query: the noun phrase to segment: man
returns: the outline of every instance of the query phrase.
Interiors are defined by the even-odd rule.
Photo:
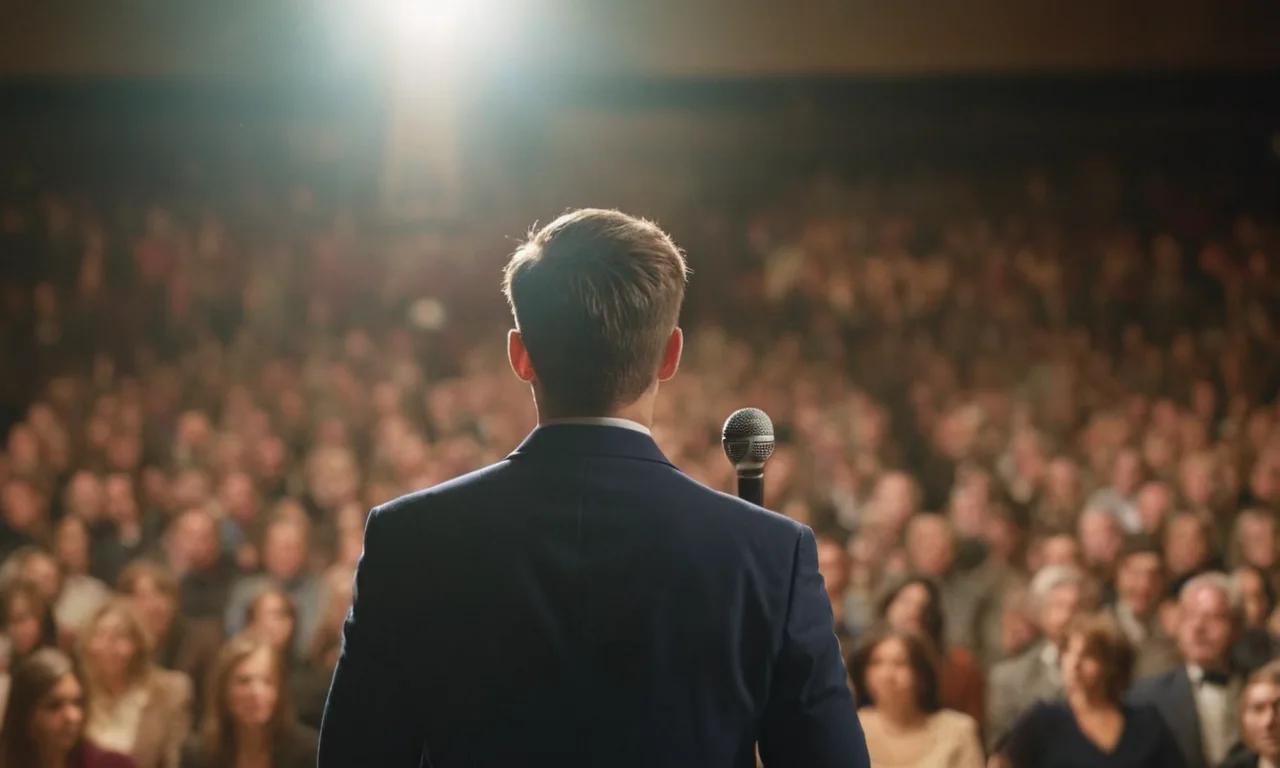
[[[1272,662],[1252,674],[1240,698],[1241,722],[1241,741],[1220,768],[1280,768],[1280,662]]]
[[[1030,598],[1035,612],[1042,638],[1020,654],[997,664],[992,669],[989,677],[987,728],[988,745],[992,752],[1022,713],[1037,701],[1056,698],[1062,693],[1059,659],[1068,625],[1082,608],[1085,578],[1081,569],[1065,565],[1050,565],[1037,572],[1030,585]]]
[[[1138,681],[1130,692],[1131,703],[1155,706],[1174,734],[1190,768],[1212,768],[1222,762],[1239,734],[1235,708],[1242,681],[1230,674],[1229,655],[1241,624],[1242,605],[1230,577],[1218,572],[1208,572],[1189,579],[1179,594],[1179,617],[1175,639],[1183,664],[1163,674]]]
[[[684,341],[676,323],[687,279],[684,258],[668,236],[652,224],[612,211],[589,209],[566,214],[532,236],[511,258],[503,285],[518,327],[508,336],[508,356],[515,375],[532,386],[540,425],[506,461],[380,507],[369,516],[353,602],[323,721],[319,766],[514,766],[753,766],[757,741],[764,766],[869,766],[869,759],[846,681],[811,530],[792,521],[699,485],[670,465],[649,434],[659,384],[675,374]]]
[[[958,542],[955,528],[950,519],[936,513],[918,513],[908,521],[905,534],[905,547],[908,564],[913,572],[932,578],[938,583],[941,591],[943,612],[947,619],[947,643],[963,647],[982,659],[986,651],[982,641],[992,636],[987,625],[998,616],[992,585],[982,578],[983,574],[962,571],[958,564]]]
[[[1084,510],[1080,517],[1077,529],[1081,552],[1085,566],[1099,584],[1106,598],[1112,596],[1118,560],[1124,545],[1124,532],[1114,514],[1106,509],[1095,507]]]
[[[838,530],[816,533],[816,540],[819,571],[825,586],[834,621],[834,630],[839,641],[842,658],[846,658],[853,649],[856,639],[850,631],[846,616],[846,607],[850,577],[850,560],[847,543],[848,537]]]
[[[1116,579],[1117,599],[1111,610],[1119,625],[1135,648],[1135,660],[1134,677],[1139,679],[1167,671],[1178,664],[1177,649],[1160,626],[1159,615],[1160,598],[1164,591],[1164,571],[1158,543],[1151,537],[1139,535],[1128,538],[1119,560]]]

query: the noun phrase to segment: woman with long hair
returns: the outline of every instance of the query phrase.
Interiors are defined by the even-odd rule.
[[[296,607],[290,595],[284,589],[274,586],[267,586],[260,590],[248,604],[245,615],[245,631],[258,636],[269,642],[280,651],[284,659],[287,669],[292,669],[294,665],[295,638],[298,624]]]
[[[177,768],[181,747],[190,732],[192,713],[192,684],[185,674],[159,669],[153,662],[149,637],[143,624],[128,601],[120,599],[105,604],[89,622],[82,637],[81,652],[90,696],[86,732],[98,745],[129,754],[140,768]]]
[[[1086,765],[1097,768],[1181,768],[1187,764],[1167,725],[1153,708],[1130,706],[1121,700],[1129,685],[1135,661],[1134,649],[1114,619],[1106,614],[1078,616],[1067,629],[1065,648],[1059,660],[1065,701],[1037,702],[1019,718],[990,760],[990,768],[1047,768],[1070,765]]]
[[[126,755],[103,750],[85,736],[87,686],[69,656],[55,649],[45,648],[34,653],[13,669],[10,704],[0,727],[0,768],[136,768],[135,763]]]
[[[39,648],[56,646],[56,634],[53,628],[48,605],[41,597],[37,586],[23,580],[13,580],[0,590],[0,626],[8,643],[6,658],[0,668],[0,718],[4,714],[10,683],[10,673],[2,670],[11,670]]]
[[[216,619],[188,619],[179,612],[180,594],[178,581],[170,569],[163,564],[138,559],[122,571],[117,583],[119,593],[130,600],[147,630],[153,647],[153,660],[161,668],[180,672],[188,676],[194,685],[197,720],[199,716],[199,705],[203,703],[203,687],[223,640],[222,623]]]
[[[878,618],[894,629],[914,633],[931,643],[940,660],[940,695],[942,705],[971,716],[981,724],[985,706],[985,684],[978,665],[969,651],[958,646],[948,646],[945,641],[945,624],[942,608],[941,594],[936,584],[927,577],[912,574],[891,585],[883,593],[877,607]]]
[[[881,627],[866,637],[850,655],[848,667],[872,763],[879,768],[983,768],[983,753],[977,722],[967,715],[943,708],[939,699],[939,681],[935,654],[928,641],[916,633]]]
[[[269,639],[250,634],[244,634],[230,640],[221,651],[209,682],[205,721],[199,737],[192,740],[183,751],[182,768],[311,768],[316,764],[318,737],[316,732],[297,723],[284,678],[284,667],[278,646]]]

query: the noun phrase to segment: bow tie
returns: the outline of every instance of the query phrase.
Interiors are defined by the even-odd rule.
[[[1218,687],[1225,687],[1229,684],[1230,676],[1226,673],[1217,671],[1203,670],[1199,685],[1203,686],[1206,685]]]

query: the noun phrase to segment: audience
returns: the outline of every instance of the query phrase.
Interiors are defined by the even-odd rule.
[[[192,685],[184,674],[159,669],[153,661],[145,627],[131,604],[122,600],[108,603],[97,612],[86,627],[81,650],[89,696],[85,732],[97,745],[130,755],[138,768],[178,768],[181,745],[191,731],[192,707]]]
[[[665,453],[692,478],[728,492],[734,479],[717,442],[724,416],[742,404],[763,407],[776,423],[780,446],[768,469],[768,506],[814,527],[836,634],[848,652],[881,635],[875,669],[856,685],[878,762],[980,765],[978,738],[1016,764],[1030,733],[1068,734],[1081,747],[1128,743],[1154,703],[1189,768],[1218,765],[1236,741],[1267,760],[1265,727],[1235,716],[1237,687],[1280,650],[1280,451],[1277,192],[1271,170],[1142,168],[1091,162],[1038,168],[957,164],[946,171],[781,176],[728,198],[645,188],[632,198],[676,233],[696,269],[684,315],[687,357],[659,400],[654,433]],[[581,195],[573,167],[550,172],[528,199],[506,188],[486,216],[413,233],[381,227],[360,197],[323,180],[252,168],[232,184],[205,168],[163,183],[0,182],[0,359],[13,374],[0,384],[5,437],[0,450],[0,665],[12,673],[47,645],[81,649],[89,695],[82,719],[95,746],[131,754],[141,768],[186,760],[204,766],[272,754],[272,765],[305,758],[307,733],[284,715],[287,697],[305,725],[318,726],[370,508],[504,457],[536,422],[527,394],[508,372],[501,338],[508,323],[494,277],[514,235]],[[210,688],[218,648],[229,654],[243,632],[276,650],[228,663],[250,669]],[[1090,623],[1098,607],[1133,649],[1133,684],[1124,699],[1117,638]],[[272,727],[252,720],[270,708]]]
[[[1248,679],[1240,696],[1241,741],[1237,743],[1225,761],[1221,764],[1221,768],[1274,768],[1280,764],[1280,662],[1271,662],[1253,673]]]
[[[1030,586],[1030,597],[1036,616],[1040,639],[1018,655],[996,664],[990,672],[987,702],[986,733],[989,746],[997,744],[1004,738],[1016,719],[1038,701],[1058,698],[1062,695],[1061,655],[1069,625],[1088,606],[1083,572],[1071,565],[1048,565],[1035,575]]]
[[[941,707],[937,662],[926,638],[914,633],[888,630],[869,634],[848,659],[848,668],[873,764],[879,766],[896,766],[918,768],[981,768],[984,762],[977,723],[969,716]]]
[[[1129,693],[1130,703],[1154,706],[1172,732],[1188,768],[1212,768],[1221,764],[1240,735],[1236,709],[1242,679],[1231,669],[1230,652],[1241,626],[1243,607],[1231,579],[1217,571],[1194,576],[1181,587],[1176,642],[1183,665],[1161,674],[1138,681]]]
[[[86,732],[86,700],[89,687],[69,657],[56,649],[44,648],[31,655],[14,668],[9,704],[0,726],[0,766],[16,768],[20,766],[64,766],[68,768],[136,768],[136,763],[126,755],[101,749]]]
[[[211,679],[204,723],[200,733],[183,749],[182,768],[235,768],[248,765],[270,768],[310,768],[315,765],[317,734],[296,721],[285,680],[285,667],[278,645],[250,634],[233,638],[221,651]]]
[[[945,621],[943,617],[940,592],[935,584],[928,579],[916,576],[905,578],[888,588],[882,597],[877,612],[879,621],[898,631],[913,633],[928,643],[939,662],[939,698],[943,706],[967,715],[980,724],[985,714],[984,705],[984,684],[981,671],[972,656],[966,649],[945,644]]]
[[[1183,768],[1186,764],[1172,733],[1153,707],[1125,705],[1120,699],[1130,682],[1134,663],[1134,649],[1113,619],[1101,614],[1077,617],[1068,628],[1061,658],[1061,677],[1065,701],[1035,703],[1021,715],[999,747],[993,765],[1032,768],[1043,766],[1087,765],[1099,768]]]

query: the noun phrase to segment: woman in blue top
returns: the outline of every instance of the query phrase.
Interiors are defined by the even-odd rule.
[[[1079,617],[1069,629],[1061,663],[1064,700],[1037,703],[1024,712],[991,759],[990,765],[1002,768],[1185,768],[1185,761],[1167,725],[1153,708],[1127,706],[1120,698],[1130,683],[1135,657],[1134,649],[1112,618],[1103,614]]]

